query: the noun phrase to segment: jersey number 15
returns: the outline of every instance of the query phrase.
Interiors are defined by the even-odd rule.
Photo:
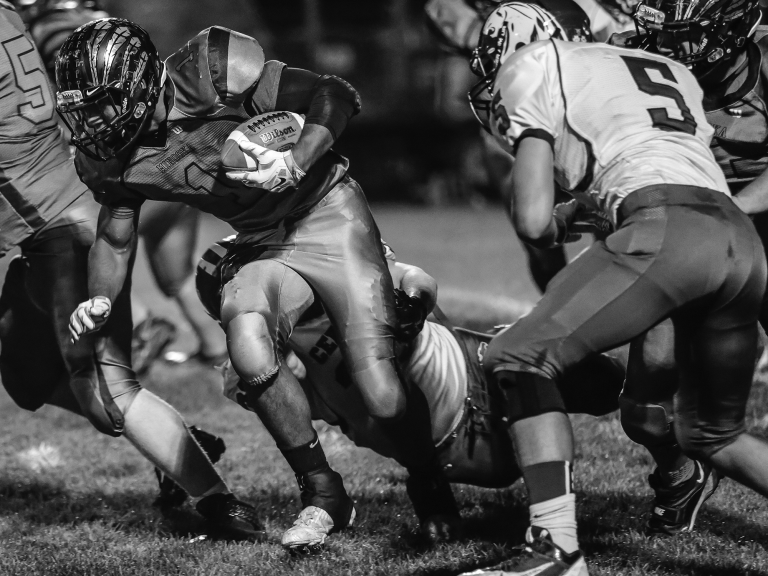
[[[656,70],[664,80],[677,83],[672,71],[666,63],[646,58],[626,56],[621,56],[640,91],[653,96],[661,96],[673,100],[679,110],[682,120],[671,118],[666,107],[648,109],[653,127],[668,131],[676,131],[695,135],[697,124],[681,93],[673,86],[656,82],[650,77],[649,70]]]

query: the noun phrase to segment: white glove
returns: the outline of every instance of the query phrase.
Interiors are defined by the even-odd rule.
[[[246,140],[242,140],[238,143],[241,151],[256,162],[256,169],[245,171],[227,171],[226,176],[233,180],[239,181],[246,186],[255,187],[275,193],[280,193],[290,187],[296,187],[300,180],[307,174],[295,163],[291,150],[284,152],[273,151],[257,144]]]
[[[111,303],[110,299],[104,296],[97,296],[87,301],[81,303],[73,313],[70,318],[69,328],[72,337],[71,342],[78,341],[82,335],[99,330],[105,323],[111,311]]]

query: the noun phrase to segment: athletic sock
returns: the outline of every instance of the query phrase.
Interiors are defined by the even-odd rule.
[[[192,499],[193,503],[201,500],[208,496],[216,494],[230,494],[231,492],[227,485],[226,485],[224,481],[221,481],[215,485],[198,497]]]
[[[322,446],[316,433],[315,434],[313,440],[300,446],[287,449],[280,449],[283,455],[295,474],[300,476],[327,466],[328,464]]]
[[[577,525],[575,515],[575,495],[571,493],[545,501],[530,505],[529,510],[529,517],[531,526],[539,527],[547,530],[555,544],[569,554],[575,551],[579,548],[577,536]]]
[[[577,530],[575,515],[575,498],[572,488],[571,462],[565,461],[550,461],[527,466],[522,471],[530,502],[529,509],[529,514],[531,525],[546,529],[549,533],[554,543],[563,549],[566,553],[570,553],[578,549]]]
[[[664,482],[670,486],[675,486],[683,483],[689,480],[694,475],[696,468],[693,460],[688,460],[683,466],[675,470],[669,471],[660,471],[660,474]]]

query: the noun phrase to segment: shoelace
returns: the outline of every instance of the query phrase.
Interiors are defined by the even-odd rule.
[[[296,526],[302,525],[304,526],[311,527],[312,524],[317,522],[317,518],[320,514],[320,510],[315,508],[313,509],[305,509],[301,511],[298,518],[294,521],[293,525]]]

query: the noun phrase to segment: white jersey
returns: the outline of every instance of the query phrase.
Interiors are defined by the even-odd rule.
[[[725,179],[708,146],[714,131],[707,122],[702,105],[702,92],[694,76],[681,64],[657,55],[600,44],[588,44],[548,40],[533,43],[512,54],[500,68],[495,80],[492,131],[513,153],[522,137],[535,136],[549,141],[553,144],[555,179],[563,189],[572,193],[587,193],[614,221],[620,201],[633,191],[653,184],[674,184],[704,187],[729,194]]]

